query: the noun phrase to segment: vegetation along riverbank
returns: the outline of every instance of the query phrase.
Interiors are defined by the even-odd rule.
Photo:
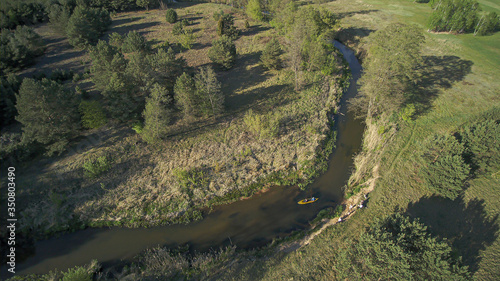
[[[300,184],[303,188],[324,169],[335,140],[331,117],[349,75],[341,54],[327,42],[339,27],[333,14],[323,9],[292,7],[287,20],[275,25],[250,18],[242,10],[223,5],[204,3],[198,4],[180,3],[173,6],[177,17],[173,24],[166,20],[167,11],[161,9],[107,14],[99,8],[80,6],[67,8],[73,13],[96,13],[102,18],[101,37],[75,42],[69,30],[61,30],[56,16],[50,17],[49,23],[35,26],[35,30],[47,44],[46,55],[38,59],[33,66],[19,72],[25,80],[11,78],[12,99],[16,99],[15,108],[11,104],[12,120],[3,128],[2,159],[20,166],[18,199],[22,207],[21,230],[33,237],[42,237],[53,233],[91,226],[150,226],[171,223],[187,222],[201,218],[201,208],[231,202],[270,186]],[[41,114],[38,108],[46,105],[51,109],[45,120],[33,121],[32,116]],[[36,94],[48,95],[43,105],[30,104]],[[60,119],[53,123],[50,114],[56,114]],[[297,42],[309,45],[303,50]],[[59,104],[60,99],[68,100],[67,104]]]
[[[38,57],[35,67],[11,70],[27,78],[39,69],[63,68],[72,65],[77,78],[61,82],[64,72],[49,72],[45,75],[53,80],[26,80],[21,84],[11,77],[1,80],[13,97],[29,100],[30,89],[60,89],[62,97],[77,86],[75,107],[84,126],[99,128],[59,131],[58,135],[40,136],[45,130],[35,131],[36,138],[27,134],[30,118],[21,116],[25,108],[17,106],[17,119],[24,127],[22,138],[19,123],[7,124],[2,134],[2,158],[19,160],[24,174],[19,173],[19,199],[24,205],[22,227],[41,236],[86,225],[98,226],[109,225],[139,226],[198,219],[200,207],[233,201],[273,184],[306,183],[320,171],[333,139],[329,115],[347,78],[340,54],[323,41],[328,38],[338,38],[361,57],[364,69],[358,97],[350,106],[366,123],[362,151],[355,158],[355,168],[345,189],[346,207],[341,215],[350,217],[302,240],[275,244],[245,252],[231,247],[208,253],[193,254],[184,249],[154,248],[145,252],[125,267],[100,268],[96,260],[87,266],[52,273],[42,278],[132,279],[243,280],[496,280],[500,273],[499,213],[500,209],[500,118],[499,101],[500,37],[498,21],[499,5],[492,1],[454,1],[360,0],[312,1],[269,1],[265,3],[251,0],[247,3],[231,2],[235,6],[246,6],[245,10],[209,3],[178,3],[172,6],[175,12],[155,9],[111,13],[109,22],[105,11],[81,13],[99,15],[103,43],[87,38],[94,47],[78,50],[87,43],[71,40],[71,31],[61,38],[51,27],[57,20],[34,27],[46,42],[45,56]],[[34,35],[29,54],[35,58],[39,53],[39,39]],[[58,60],[46,54],[64,54]],[[59,156],[42,156],[64,150]],[[301,232],[292,237],[303,238],[307,233]],[[33,147],[40,147],[40,151],[28,151]],[[358,204],[367,197],[362,209]]]

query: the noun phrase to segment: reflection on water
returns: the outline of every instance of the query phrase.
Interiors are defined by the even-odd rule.
[[[104,263],[131,258],[147,248],[159,245],[175,246],[189,243],[191,250],[204,251],[233,243],[240,248],[247,248],[261,246],[275,238],[287,235],[294,230],[305,228],[308,221],[315,217],[319,210],[334,206],[342,200],[342,188],[349,177],[353,154],[359,149],[364,127],[346,108],[346,101],[357,93],[356,82],[360,75],[361,67],[352,52],[336,41],[334,45],[342,51],[350,65],[353,76],[350,87],[342,99],[340,114],[335,117],[335,128],[338,132],[336,148],[330,159],[328,171],[314,182],[306,191],[301,191],[296,187],[275,187],[266,193],[258,194],[249,199],[217,207],[201,221],[185,225],[177,225],[144,229],[113,228],[109,229],[89,229],[36,243],[36,254],[18,266],[19,273],[46,273],[56,268],[62,270],[78,265],[82,265],[94,259]],[[296,201],[312,196],[320,198],[315,204],[297,205]]]

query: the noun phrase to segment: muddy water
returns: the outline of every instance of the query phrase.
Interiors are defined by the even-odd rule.
[[[342,188],[345,184],[351,171],[353,154],[359,149],[364,127],[346,108],[346,101],[356,95],[356,81],[362,69],[352,51],[335,41],[335,46],[341,50],[349,63],[353,76],[350,86],[342,99],[340,113],[336,116],[335,125],[338,133],[336,148],[330,159],[328,171],[314,182],[306,191],[301,191],[296,187],[276,187],[265,193],[256,195],[249,199],[217,207],[201,221],[185,225],[177,225],[144,229],[113,228],[109,229],[89,229],[36,243],[35,254],[19,265],[17,269],[19,274],[34,273],[46,273],[56,268],[62,270],[78,265],[82,265],[95,258],[102,263],[109,264],[117,261],[130,259],[145,249],[159,245],[176,246],[188,243],[192,250],[205,251],[211,248],[217,249],[221,246],[233,244],[240,248],[249,248],[264,245],[274,238],[284,236],[295,230],[307,227],[307,222],[316,216],[320,210],[329,207],[335,207],[342,199]],[[320,198],[316,203],[307,205],[297,205],[296,201],[312,196]]]

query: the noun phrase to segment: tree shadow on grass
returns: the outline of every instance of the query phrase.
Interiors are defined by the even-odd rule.
[[[479,256],[480,252],[495,241],[498,235],[499,228],[497,222],[498,218],[498,214],[494,216],[488,216],[485,210],[484,200],[473,199],[468,202],[464,202],[464,198],[460,197],[452,201],[441,197],[433,196],[421,198],[418,202],[409,205],[406,214],[413,218],[418,218],[423,223],[428,226],[431,233],[439,237],[448,239],[461,257],[465,265],[469,266],[469,271],[473,273],[477,271],[481,257]]]
[[[253,26],[242,32],[241,31],[241,36],[253,36],[262,32],[266,31],[270,29],[270,27],[265,27],[267,26],[258,25],[260,26]]]
[[[339,13],[336,14],[336,16],[340,19],[341,19],[354,16],[355,15],[359,14],[363,15],[368,14],[373,12],[377,12],[380,10],[372,9],[367,9],[369,10],[354,11]]]
[[[121,35],[125,35],[129,33],[127,32],[133,31],[137,31],[139,34],[144,35],[150,32],[150,31],[146,30],[162,23],[157,21],[153,21],[151,22],[139,23],[130,25],[122,26],[115,26],[109,29],[109,30],[104,36],[104,38],[108,39],[110,34],[115,32]]]
[[[437,96],[440,90],[451,88],[453,83],[463,80],[471,71],[473,62],[468,60],[464,60],[456,56],[424,56],[422,66],[419,68],[420,76],[418,80],[416,93],[410,98],[410,102],[416,104],[417,110],[417,114],[422,114],[428,111],[432,107],[432,102]]]

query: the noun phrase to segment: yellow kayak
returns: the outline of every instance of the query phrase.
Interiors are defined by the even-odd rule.
[[[300,201],[297,203],[302,205],[305,204],[309,204],[314,202],[318,200],[318,198],[313,197],[311,198],[307,198]]]

